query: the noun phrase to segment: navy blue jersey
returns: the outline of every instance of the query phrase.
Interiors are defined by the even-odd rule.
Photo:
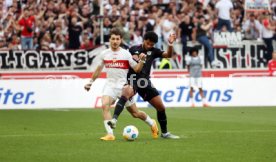
[[[142,53],[145,53],[147,55],[146,62],[143,67],[140,73],[135,73],[133,69],[130,68],[128,74],[128,79],[132,74],[136,74],[135,78],[148,78],[150,77],[151,67],[154,60],[154,59],[158,58],[162,58],[163,51],[157,48],[153,48],[149,50],[147,50],[143,49],[142,45],[137,45],[139,46],[134,46],[129,49],[129,51],[131,54],[132,55],[138,55]]]

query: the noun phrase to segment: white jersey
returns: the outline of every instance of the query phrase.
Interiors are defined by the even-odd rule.
[[[220,1],[216,3],[215,7],[218,11],[218,17],[225,20],[229,20],[231,19],[230,14],[230,10],[233,9],[233,2],[232,4],[231,0],[220,0]]]
[[[273,38],[274,32],[273,30],[268,29],[264,26],[262,24],[262,29],[261,27],[262,31],[262,37],[265,38]]]
[[[104,65],[105,69],[106,67],[107,79],[106,86],[122,89],[123,85],[127,83],[127,75],[129,68],[129,67],[133,68],[137,65],[136,61],[134,61],[130,52],[120,47],[120,50],[118,51],[113,51],[109,48],[105,50],[100,53],[99,65]]]

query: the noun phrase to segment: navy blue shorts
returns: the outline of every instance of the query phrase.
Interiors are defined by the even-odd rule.
[[[139,94],[143,99],[145,101],[149,101],[153,98],[160,95],[159,94],[159,93],[157,89],[155,88],[150,80],[151,79],[141,78],[136,81],[134,81],[131,85],[130,81],[128,84],[132,86],[133,86],[134,90],[134,92]]]

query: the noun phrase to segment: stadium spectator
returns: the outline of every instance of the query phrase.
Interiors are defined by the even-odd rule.
[[[276,52],[274,52],[272,56],[272,59],[269,61],[268,66],[269,72],[269,76],[276,76]]]
[[[20,50],[21,48],[20,42],[20,38],[17,37],[17,35],[12,35],[12,38],[8,45],[8,49],[16,50]]]
[[[11,24],[11,22],[9,22],[8,25],[7,24],[5,28],[4,25],[0,24],[0,41],[4,42],[5,40],[6,42],[6,35],[9,28]]]
[[[37,28],[36,33],[34,39],[34,48],[37,49],[41,49],[41,43],[42,39],[46,33],[48,29],[48,24],[45,22],[40,21],[42,22],[37,22],[40,24],[37,24]]]
[[[153,26],[155,22],[150,22],[147,16],[140,16],[138,23],[138,27],[140,31],[141,29],[141,35],[143,36],[146,32],[151,31],[153,31],[154,27]]]
[[[169,6],[165,8],[164,12],[166,12],[175,16],[177,11],[176,4],[175,2],[171,1],[170,1],[168,5]]]
[[[41,40],[40,46],[42,50],[54,50],[55,48],[55,44],[52,43],[52,38],[51,40],[50,33],[48,32],[46,32],[43,36]]]
[[[46,9],[41,10],[39,14],[40,15],[35,16],[31,14],[33,13],[32,8],[29,8],[27,7],[23,9],[23,12],[19,18],[18,24],[20,25],[20,28],[16,28],[19,29],[21,32],[21,45],[23,50],[29,49],[33,49],[33,32],[34,34],[33,28],[34,22],[39,19],[43,16]]]
[[[0,49],[7,49],[7,44],[6,39],[0,39]]]
[[[131,45],[133,45],[133,46],[141,44],[143,42],[143,38],[141,34],[141,31],[139,30],[135,30],[135,31],[132,35],[133,39]]]
[[[276,19],[276,0],[272,0],[271,3],[271,8],[274,22]]]
[[[228,31],[231,32],[232,32],[231,21],[231,16],[230,18],[231,12],[232,8],[233,10],[233,5],[231,1],[232,0],[220,0],[216,3],[215,8],[217,9],[218,17],[219,20],[218,21],[217,30],[220,31],[221,31],[221,30],[224,25],[226,26]]]
[[[106,16],[103,20],[103,30],[104,38],[104,42],[108,42],[109,40],[109,35],[110,31],[113,27],[113,26],[109,18],[107,17]]]
[[[64,41],[64,39],[58,36],[58,37],[55,38],[55,43],[56,41],[55,46],[55,50],[65,50],[65,44],[63,43]]]
[[[157,18],[156,21],[156,25],[154,26],[154,30],[153,30],[158,36],[158,41],[155,46],[156,48],[163,49],[163,40],[162,31],[162,27],[163,19],[161,18]]]
[[[183,13],[183,17],[181,23],[179,25],[180,31],[179,29],[180,34],[179,34],[181,38],[182,48],[182,67],[185,68],[186,66],[185,60],[185,56],[188,52],[187,42],[192,40],[192,34],[194,29],[195,29],[194,25],[191,21],[191,17],[187,15],[184,15]]]
[[[234,5],[234,8],[232,12],[231,13],[233,26],[233,30],[237,32],[237,31],[241,31],[242,27],[242,25],[244,22],[244,15],[245,17],[244,13],[245,15],[244,4],[243,5],[241,1],[240,1],[233,1]],[[258,18],[257,16],[256,19]]]
[[[240,9],[236,9],[232,12],[232,14],[233,12],[232,17],[233,31],[236,32],[242,32],[242,26],[243,28],[242,24],[244,23],[243,20],[244,22],[243,18],[244,18],[242,14]],[[224,27],[226,28],[226,32],[227,30],[226,26],[224,26]]]
[[[91,40],[89,39],[89,35],[88,31],[84,31],[84,33],[82,35],[82,40],[80,48],[83,49],[92,49],[93,48],[93,44]]]
[[[163,22],[162,16],[160,19],[160,17],[156,15],[155,19],[155,23],[154,30],[153,30],[158,36],[158,42],[157,42],[155,47],[160,49],[164,48],[162,46],[163,41],[162,34],[162,22],[163,24],[162,20]]]
[[[162,23],[163,37],[163,41],[165,42],[163,42],[165,46],[168,46],[168,39],[171,33],[175,32],[176,30],[176,26],[175,22],[174,17],[172,14],[164,13],[164,19]]]
[[[197,88],[199,89],[199,93],[201,97],[204,108],[205,107],[209,106],[206,104],[205,97],[202,87],[202,72],[203,58],[198,55],[198,49],[195,48],[197,47],[193,47],[190,51],[190,56],[188,60],[187,61],[187,68],[189,72],[190,76],[189,83],[190,88],[189,95],[189,100],[190,100],[192,104],[190,105],[193,107],[195,107],[194,99],[193,97],[194,89]]]
[[[56,24],[55,29],[52,34],[53,34],[54,41],[55,40],[59,39],[58,38],[63,41],[65,41],[65,37],[66,35],[65,34],[67,33],[63,33],[61,25],[57,25]]]
[[[83,23],[87,22],[87,19],[83,18],[78,12],[74,11],[73,10],[71,14],[68,18],[69,24],[68,23],[69,40],[69,44],[68,48],[71,49],[78,49],[80,46],[80,38],[83,28]],[[82,19],[81,20],[81,22],[78,22],[78,18]]]
[[[261,33],[262,27],[260,22],[256,19],[254,14],[252,12],[249,17],[250,18],[246,20],[243,26],[243,30],[245,31],[245,39],[252,40],[256,40],[261,37]]]
[[[207,50],[208,54],[208,60],[210,61],[212,68],[216,68],[218,65],[218,64],[214,59],[213,47],[212,46],[209,39],[208,38],[207,33],[210,29],[212,26],[212,21],[206,22],[209,21],[205,19],[202,15],[198,17],[198,24],[197,22],[195,33],[196,31],[196,37],[197,41],[203,45]]]
[[[267,17],[263,19],[262,37],[266,45],[266,53],[264,57],[266,58],[267,62],[272,58],[273,48],[274,33],[276,28],[276,27],[273,23],[272,20],[271,20]]]

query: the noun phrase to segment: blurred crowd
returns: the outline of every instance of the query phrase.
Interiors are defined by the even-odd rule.
[[[0,0],[0,37],[0,49],[34,49],[53,50],[76,49],[90,49],[101,44],[103,42],[108,42],[110,28],[117,27],[124,31],[124,44],[128,46],[134,45],[142,43],[142,36],[147,31],[155,31],[158,35],[160,39],[156,46],[159,48],[166,46],[168,37],[171,32],[175,32],[178,37],[178,42],[183,45],[182,53],[187,54],[187,41],[198,42],[207,48],[210,62],[213,62],[212,46],[210,40],[212,32],[239,31],[244,33],[244,39],[254,40],[261,39],[266,43],[269,52],[272,56],[273,48],[273,40],[275,40],[276,8],[276,0],[270,0],[271,6],[271,11],[267,12],[245,12],[244,7],[244,0],[211,0],[201,4],[201,0],[103,0],[103,16],[100,16],[100,4],[101,0]],[[100,19],[103,19],[103,40],[101,40]]]

